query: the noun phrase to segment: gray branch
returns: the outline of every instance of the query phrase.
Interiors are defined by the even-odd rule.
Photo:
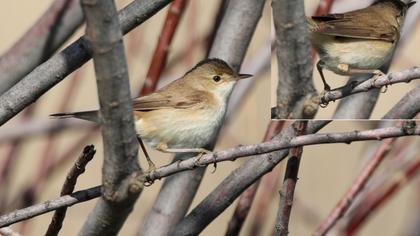
[[[420,85],[419,85],[413,89],[408,93],[381,119],[413,119],[416,115],[420,113]]]
[[[235,198],[231,194],[239,196],[240,189],[245,190],[244,185],[250,185],[254,181],[269,171],[285,157],[288,153],[287,149],[302,146],[339,143],[349,143],[357,141],[375,140],[379,140],[387,138],[407,136],[420,135],[420,129],[419,122],[407,121],[402,126],[388,127],[369,130],[318,134],[309,134],[295,137],[294,129],[290,127],[270,141],[259,144],[241,146],[201,156],[197,156],[164,166],[157,169],[146,176],[146,179],[153,181],[159,179],[181,172],[186,172],[199,166],[208,165],[224,161],[231,161],[248,156],[265,153],[264,155],[255,156],[248,160],[245,164],[234,171],[227,179],[223,181],[211,195],[213,197],[217,197],[216,193],[231,188],[232,194],[230,191],[224,192],[229,195],[217,195],[223,197],[214,203],[215,210],[209,210],[209,214],[221,213]],[[67,207],[101,196],[100,185],[92,188],[67,195],[32,206],[9,213],[0,217],[0,227],[7,226],[63,207]],[[330,121],[311,121],[308,125],[307,131],[313,133],[325,126]],[[241,182],[242,177],[246,183]],[[202,208],[203,202],[198,206]],[[238,187],[234,184],[240,184]],[[193,212],[197,212],[196,208]]]
[[[2,125],[36,100],[55,85],[62,81],[65,77],[85,63],[91,58],[92,52],[85,37],[81,37],[62,51],[40,65],[27,75],[19,82],[5,93],[0,96],[0,126]],[[121,10],[118,15],[123,34],[127,33],[148,19],[172,1],[170,0],[136,0],[131,3]]]
[[[253,183],[276,166],[279,162],[285,158],[288,153],[288,150],[281,150],[260,156],[256,158],[251,158],[238,168],[236,169],[227,177],[196,207],[182,220],[171,234],[172,235],[196,235],[200,232],[221,213],[247,188]],[[295,136],[294,129],[292,128],[288,128],[272,139],[275,140],[281,140],[286,143]],[[329,123],[329,121],[313,121],[308,124],[307,133],[314,133]]]
[[[210,51],[209,57],[221,58],[227,62],[238,72],[258,22],[261,16],[265,1],[263,0],[230,0],[220,25],[216,33],[215,39]],[[185,215],[195,195],[205,171],[205,168],[199,168],[192,171],[185,172],[166,179],[154,204],[149,214],[145,217],[145,221],[139,234],[143,236],[166,235],[174,228]],[[174,161],[185,159],[192,156],[182,155],[176,155]],[[212,140],[207,147],[213,149],[216,140]]]
[[[420,79],[420,68],[414,66],[413,68],[398,72],[394,72],[387,75],[381,76],[378,78],[372,78],[364,81],[356,85],[348,84],[344,86],[327,92],[321,96],[320,101],[321,104],[327,105],[329,102],[334,101],[353,94],[364,92],[371,90],[398,83],[409,83],[411,80]]]
[[[75,204],[81,203],[101,196],[101,186],[97,186],[95,187],[76,192],[72,194],[64,196],[31,206],[21,209],[17,210],[7,214],[0,216],[0,227],[8,226],[17,222],[23,221],[43,214],[56,210],[63,207],[69,207]]]
[[[139,177],[143,174],[137,159],[138,147],[135,129],[127,66],[125,58],[121,29],[115,4],[113,0],[104,0],[100,1],[82,0],[81,2],[87,23],[86,32],[86,39],[90,44],[93,51],[94,64],[97,81],[104,152],[104,161],[102,170],[103,195],[89,216],[78,235],[117,235],[126,219],[131,212],[135,203],[143,188],[143,183]]]
[[[307,33],[307,27],[304,9],[304,1],[273,0],[272,5],[274,25],[276,32],[275,46],[276,50],[278,70],[277,103],[276,111],[272,118],[279,119],[308,118],[313,118],[318,110],[317,98],[318,96],[312,80],[312,61],[310,53],[310,45]]]
[[[42,62],[50,57],[76,30],[83,22],[83,14],[78,0],[57,0],[49,7],[41,17],[5,54],[0,57],[0,94],[4,93]]]

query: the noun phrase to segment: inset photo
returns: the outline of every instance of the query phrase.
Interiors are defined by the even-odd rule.
[[[308,1],[284,4],[279,1],[273,1],[273,36],[274,41],[272,49],[272,105],[271,118],[276,119],[412,119],[420,112],[420,44],[418,44],[420,36],[420,5],[414,1],[390,0],[368,1]]]

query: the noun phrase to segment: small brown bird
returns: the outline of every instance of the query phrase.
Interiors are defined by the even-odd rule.
[[[246,74],[237,74],[225,61],[218,59],[205,59],[199,63],[182,77],[151,94],[133,99],[133,112],[135,120],[135,127],[137,135],[143,140],[151,147],[163,152],[174,153],[194,152],[199,153],[208,153],[205,147],[215,136],[219,127],[223,121],[226,111],[227,103],[234,86],[238,80],[247,78],[253,76]],[[73,117],[100,123],[100,115],[98,110],[80,112],[53,114],[52,116],[64,118]],[[156,167],[145,152],[149,165],[149,170]]]
[[[384,75],[378,68],[386,62],[390,57],[400,37],[400,31],[404,21],[407,10],[416,3],[412,1],[407,4],[399,0],[380,0],[365,8],[340,14],[330,14],[319,16],[307,17],[309,36],[312,44],[320,56],[317,67],[323,82],[325,91],[329,91],[330,87],[326,82],[322,70],[325,68],[341,75],[364,74],[373,73],[375,76]]]

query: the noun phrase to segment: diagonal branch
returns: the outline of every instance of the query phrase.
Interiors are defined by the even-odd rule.
[[[420,78],[420,68],[414,66],[413,68],[398,72],[394,72],[387,75],[381,76],[378,78],[372,78],[364,81],[356,85],[352,84],[348,84],[344,86],[327,92],[323,94],[320,98],[320,104],[326,106],[329,102],[349,96],[354,94],[368,91],[372,89],[375,89],[394,84],[399,83],[408,83],[412,80]]]
[[[81,4],[86,18],[86,38],[90,44],[93,51],[94,66],[97,79],[98,94],[100,107],[100,115],[102,126],[102,133],[104,149],[104,160],[102,170],[103,196],[89,215],[79,235],[117,235],[124,222],[132,210],[135,203],[143,188],[142,178],[137,177],[143,174],[137,159],[138,147],[134,123],[133,111],[128,74],[128,70],[125,57],[121,28],[114,0],[104,0],[100,1],[82,0]]]
[[[74,190],[77,180],[80,175],[84,173],[86,165],[92,160],[96,152],[93,145],[85,147],[82,153],[79,157],[76,162],[70,170],[62,187],[61,191],[60,196],[71,194]],[[66,207],[62,207],[64,208],[57,209],[53,216],[52,220],[45,235],[48,236],[58,235],[65,217],[67,209]]]
[[[88,61],[92,55],[92,51],[85,37],[83,36],[60,52],[39,66],[26,76],[18,83],[6,92],[0,96],[0,126],[12,118],[27,106],[34,102],[47,91],[60,82],[68,75]],[[118,15],[120,21],[122,32],[125,34],[144,22],[172,1],[170,0],[135,0],[120,11]]]
[[[5,92],[20,80],[37,66],[50,57],[76,30],[83,22],[83,14],[78,0],[58,0],[53,2],[49,8],[45,12],[38,20],[5,54],[0,57],[0,95]]]
[[[406,94],[391,110],[387,112],[387,114],[381,119],[413,119],[419,112],[420,114],[420,84]]]
[[[143,87],[139,95],[142,96],[146,95],[154,91],[157,87],[157,83],[166,64],[170,45],[175,34],[176,30],[186,6],[188,0],[175,0],[169,7],[166,17],[165,22],[155,49]]]

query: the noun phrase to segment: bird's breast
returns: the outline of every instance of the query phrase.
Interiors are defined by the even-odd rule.
[[[381,40],[371,40],[348,38],[339,38],[339,41],[333,36],[328,36],[328,38],[323,38],[323,43],[318,43],[319,53],[321,58],[325,63],[327,68],[339,74],[344,74],[336,69],[339,64],[347,64],[350,68],[365,69],[377,69],[387,61],[391,55],[394,47],[395,47],[395,43],[393,43]]]
[[[147,144],[154,147],[160,143],[164,143],[170,148],[195,148],[204,147],[216,134],[218,128],[223,120],[226,110],[225,104],[219,104],[216,106],[199,106],[182,109],[161,109],[142,113],[136,123],[136,131]]]

